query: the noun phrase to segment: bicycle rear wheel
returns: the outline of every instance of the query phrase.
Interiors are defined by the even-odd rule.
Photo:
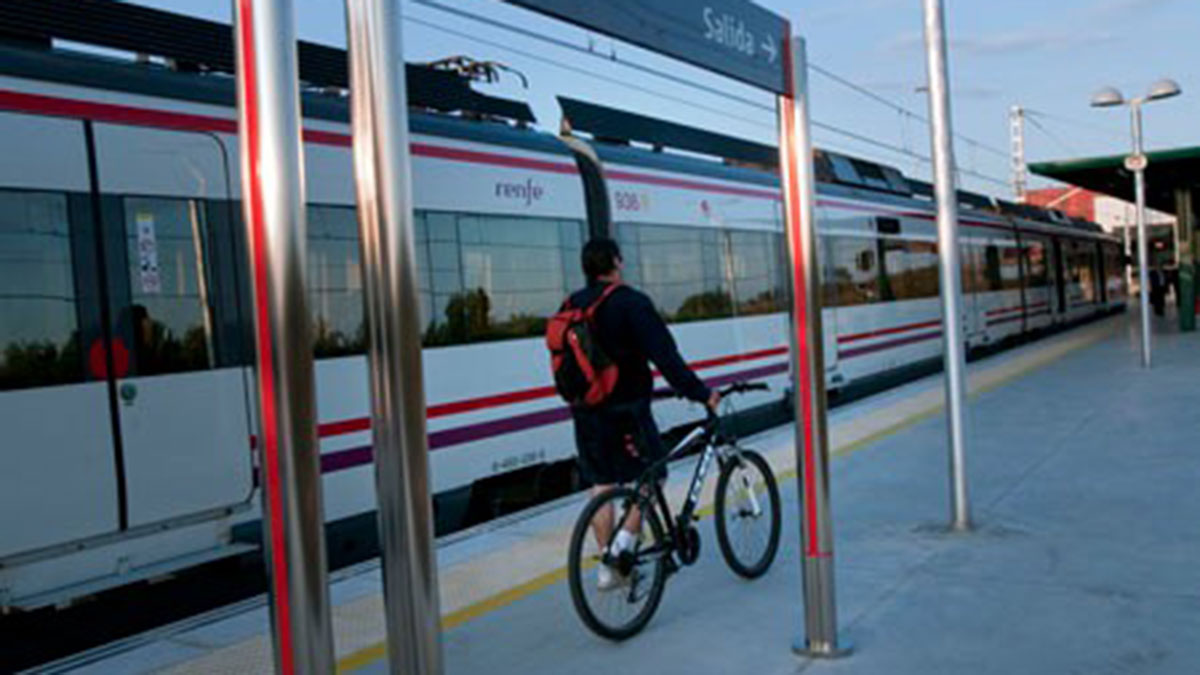
[[[592,498],[578,518],[570,540],[568,560],[568,578],[572,601],[579,616],[586,626],[595,633],[610,640],[623,640],[640,632],[652,617],[661,600],[667,574],[667,560],[670,552],[658,514],[650,505],[650,500],[640,498],[633,489],[619,487]],[[598,569],[604,558],[592,530],[592,522],[603,509],[611,507],[614,513],[613,535],[603,548],[609,548],[616,533],[629,519],[634,506],[639,506],[642,519],[641,534],[632,551],[621,554],[618,558],[609,557],[610,568],[616,575],[617,583],[608,588],[601,589]]]
[[[749,579],[757,578],[768,570],[778,550],[781,528],[781,508],[779,492],[772,470],[763,457],[753,450],[739,450],[723,466],[717,483],[715,509],[717,539],[723,556],[729,566],[736,574]]]

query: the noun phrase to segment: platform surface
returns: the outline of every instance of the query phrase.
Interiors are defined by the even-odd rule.
[[[1154,369],[1140,369],[1131,317],[1116,317],[972,364],[967,465],[975,531],[949,534],[948,463],[940,377],[932,377],[835,410],[830,419],[835,460],[831,463],[838,613],[842,636],[855,650],[846,658],[827,662],[795,656],[790,646],[802,633],[797,495],[791,427],[762,434],[750,443],[765,451],[780,475],[785,513],[783,546],[771,572],[755,582],[741,581],[723,567],[710,519],[700,524],[704,547],[700,562],[671,578],[659,611],[642,635],[617,645],[589,634],[574,615],[563,575],[567,531],[583,502],[577,497],[439,543],[445,673],[657,673],[1200,673],[1200,423],[1200,335],[1174,333],[1166,320],[1157,321]],[[60,663],[55,671],[110,673],[270,672],[269,634],[263,601],[254,600]],[[342,672],[386,673],[378,566],[369,563],[339,574],[333,588],[338,665]],[[677,491],[688,471],[673,471]]]

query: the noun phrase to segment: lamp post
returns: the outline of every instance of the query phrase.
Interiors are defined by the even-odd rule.
[[[1141,313],[1141,354],[1143,368],[1149,368],[1151,364],[1150,321],[1148,295],[1148,247],[1145,211],[1145,170],[1147,163],[1143,146],[1142,119],[1141,108],[1144,103],[1173,97],[1181,94],[1181,88],[1174,80],[1164,79],[1153,84],[1146,95],[1126,101],[1122,93],[1114,87],[1104,87],[1093,95],[1091,103],[1092,107],[1110,107],[1129,105],[1131,112],[1131,127],[1134,153],[1126,159],[1126,168],[1133,172],[1135,184],[1135,214],[1138,240],[1139,298]]]

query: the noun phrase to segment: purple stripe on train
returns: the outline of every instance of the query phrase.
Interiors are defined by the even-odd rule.
[[[557,423],[570,418],[570,408],[558,407],[460,427],[429,433],[428,440],[430,451]],[[374,449],[369,445],[321,454],[321,473],[331,473],[371,463]],[[709,386],[715,387],[743,380],[761,378],[789,371],[788,363],[780,363],[704,379]],[[671,391],[662,388],[655,393]]]
[[[838,357],[842,359],[847,359],[875,352],[928,340],[937,338],[941,336],[941,329],[931,332],[923,333],[894,340],[887,341],[847,350],[839,350]]]

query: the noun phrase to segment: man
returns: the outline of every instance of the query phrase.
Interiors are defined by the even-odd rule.
[[[635,480],[649,464],[663,457],[666,452],[651,412],[653,377],[650,367],[651,361],[675,390],[688,399],[705,404],[716,411],[720,394],[709,389],[690,369],[681,357],[671,334],[649,297],[629,286],[620,286],[595,309],[594,335],[603,353],[617,364],[619,374],[615,388],[603,404],[596,408],[573,408],[577,449],[582,475],[594,485],[592,494],[601,494],[615,485]],[[582,266],[589,285],[570,296],[571,307],[586,307],[599,298],[607,286],[622,283],[623,262],[617,242],[607,238],[594,238],[583,247]],[[640,529],[640,517],[635,512],[613,542],[614,552],[631,549]],[[593,523],[594,533],[601,548],[610,540],[614,516],[611,506],[599,513]],[[602,591],[615,587],[624,581],[610,568],[602,563],[598,570],[598,582]]]
[[[1153,266],[1149,272],[1149,298],[1155,314],[1160,317],[1164,316],[1166,292],[1165,276],[1161,264],[1161,260],[1156,257]]]

